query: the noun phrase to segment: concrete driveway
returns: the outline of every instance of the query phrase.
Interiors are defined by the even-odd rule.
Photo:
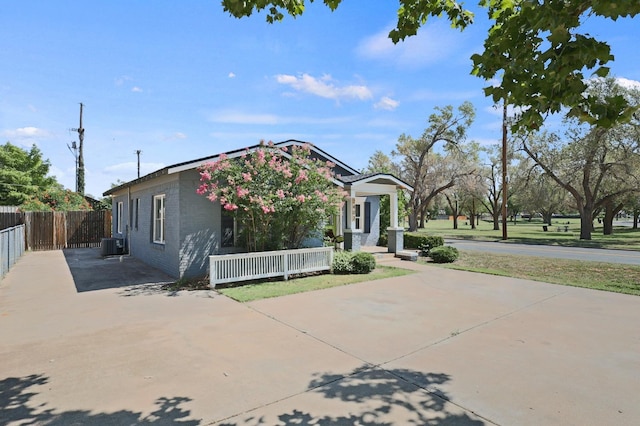
[[[401,263],[419,269],[416,274],[240,305],[212,291],[165,293],[154,283],[79,292],[62,251],[27,253],[0,284],[0,424],[171,424],[278,425],[511,424],[599,424],[634,425],[640,423],[640,298],[636,297]]]

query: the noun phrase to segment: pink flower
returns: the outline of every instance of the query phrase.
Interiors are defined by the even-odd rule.
[[[245,182],[248,182],[252,180],[252,177],[250,173],[242,173],[242,176]]]
[[[261,208],[264,213],[267,214],[271,212],[271,208],[269,206],[263,205],[262,204]]]
[[[298,175],[296,179],[295,178],[295,183],[298,184],[302,182],[303,181],[307,181],[308,179],[308,177],[305,170],[300,170]]]
[[[277,195],[279,199],[283,199],[285,198],[285,194],[283,190],[282,189],[278,189],[276,193],[276,195]]]
[[[200,185],[196,191],[196,193],[200,195],[204,195],[207,191],[208,190],[208,186],[205,182],[205,184]]]
[[[300,203],[304,203],[306,199],[305,195],[301,194],[296,197],[296,198]]]
[[[249,190],[238,186],[236,189],[237,196],[240,198],[244,198],[245,196],[249,194]]]
[[[215,193],[211,193],[207,198],[212,202],[215,202],[217,199],[217,195]]]
[[[234,204],[230,203],[228,203],[224,205],[224,209],[228,211],[233,211],[238,209],[238,206]]]
[[[211,180],[211,175],[209,171],[205,170],[204,170],[200,172],[201,176],[201,181],[207,180]]]

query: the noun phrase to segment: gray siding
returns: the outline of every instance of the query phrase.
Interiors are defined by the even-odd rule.
[[[368,196],[365,201],[370,203],[370,233],[361,233],[361,246],[376,246],[378,242],[379,238],[380,216],[380,196]]]
[[[180,196],[179,201],[180,205],[179,224],[180,228],[179,249],[179,273],[182,278],[201,277],[207,275],[209,266],[208,256],[219,252],[219,240],[221,229],[221,211],[219,202],[213,203],[203,196],[196,193],[199,183],[199,175],[196,169],[180,173]]]

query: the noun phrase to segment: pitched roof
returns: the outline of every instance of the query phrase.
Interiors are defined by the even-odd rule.
[[[171,165],[158,170],[136,179],[112,188],[104,192],[104,196],[110,195],[128,187],[153,179],[160,176],[176,173],[197,168],[202,165],[216,160],[223,154],[229,157],[238,157],[248,150],[253,150],[259,147],[260,143],[249,147],[234,150]],[[359,174],[358,170],[351,167],[310,143],[292,139],[281,142],[275,143],[274,146],[279,147],[286,147],[294,145],[310,145],[313,151],[325,159],[334,163],[341,169],[353,175]]]

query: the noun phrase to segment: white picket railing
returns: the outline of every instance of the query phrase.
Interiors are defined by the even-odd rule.
[[[218,284],[283,276],[286,281],[291,274],[316,272],[326,270],[330,270],[333,259],[333,247],[320,247],[315,248],[246,253],[210,256],[210,285],[213,289]]]

